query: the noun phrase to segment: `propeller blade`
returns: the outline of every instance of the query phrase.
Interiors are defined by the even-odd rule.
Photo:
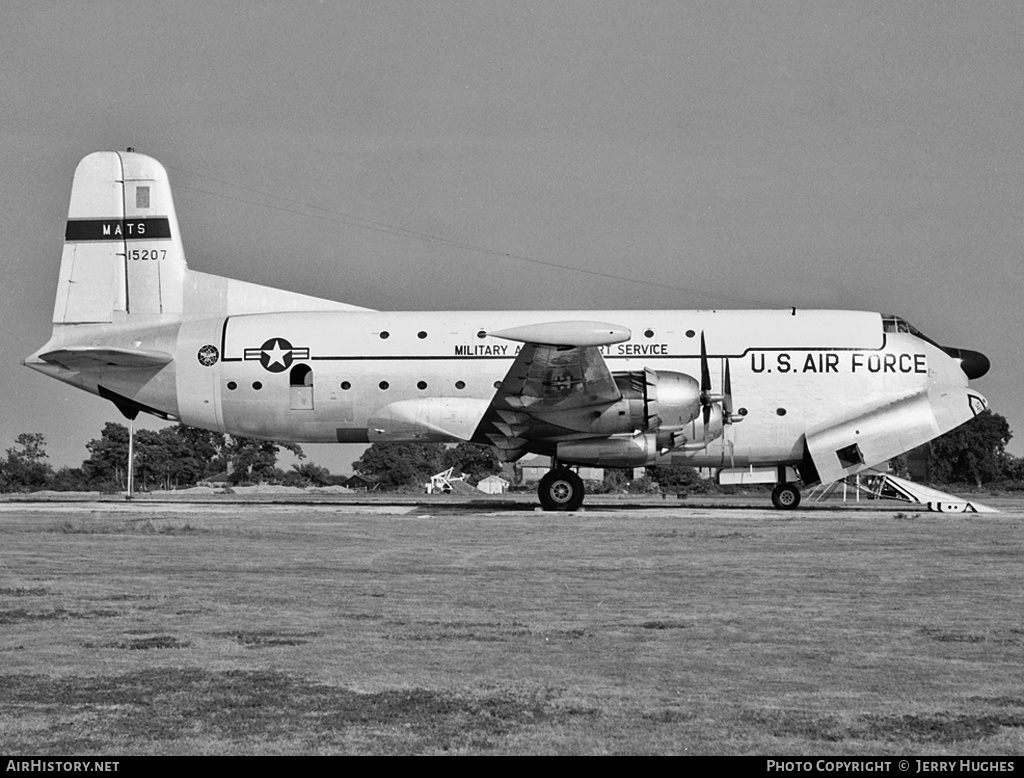
[[[711,410],[711,383],[710,370],[708,362],[704,331],[702,331],[700,345],[701,349],[700,356],[701,382],[700,389],[701,387],[702,417],[705,430],[705,440],[707,437],[707,428],[710,422]]]
[[[725,369],[722,406],[724,419],[729,424],[733,409],[730,363],[727,358],[725,361]]]
[[[711,388],[711,380],[706,348],[704,331],[701,332],[701,351],[700,355],[701,363],[701,383],[700,388],[703,393],[710,393]]]

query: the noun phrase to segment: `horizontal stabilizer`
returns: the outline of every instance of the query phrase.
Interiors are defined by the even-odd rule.
[[[73,347],[42,353],[38,358],[48,363],[55,364],[70,370],[95,369],[107,367],[142,368],[158,368],[171,362],[174,357],[166,352],[148,350],[104,347]]]

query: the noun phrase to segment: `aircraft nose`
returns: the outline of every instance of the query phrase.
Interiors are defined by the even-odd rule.
[[[969,379],[977,379],[985,375],[990,370],[990,361],[984,354],[972,350],[949,347],[944,347],[943,351],[952,357],[960,360],[962,369]]]

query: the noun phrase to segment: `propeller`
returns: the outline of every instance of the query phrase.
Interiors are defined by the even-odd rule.
[[[713,403],[723,401],[723,395],[713,394],[712,389],[710,371],[707,354],[704,332],[702,330],[700,346],[701,389],[700,398],[706,439],[707,435],[706,431],[710,421]]]
[[[704,332],[702,330],[701,337],[700,366],[701,372],[700,397],[704,430],[705,446],[708,446],[708,429],[714,403],[721,403],[723,425],[729,425],[743,420],[744,416],[733,414],[734,407],[732,393],[730,360],[725,359],[725,363],[723,383],[723,392],[719,394],[712,391],[711,377]],[[723,430],[724,437],[732,452],[734,447]]]

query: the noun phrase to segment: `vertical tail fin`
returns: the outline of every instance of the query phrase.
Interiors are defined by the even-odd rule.
[[[53,319],[55,324],[106,323],[125,321],[127,317],[181,313],[186,264],[167,174],[161,163],[147,156],[130,152],[98,152],[85,157],[75,171]]]

